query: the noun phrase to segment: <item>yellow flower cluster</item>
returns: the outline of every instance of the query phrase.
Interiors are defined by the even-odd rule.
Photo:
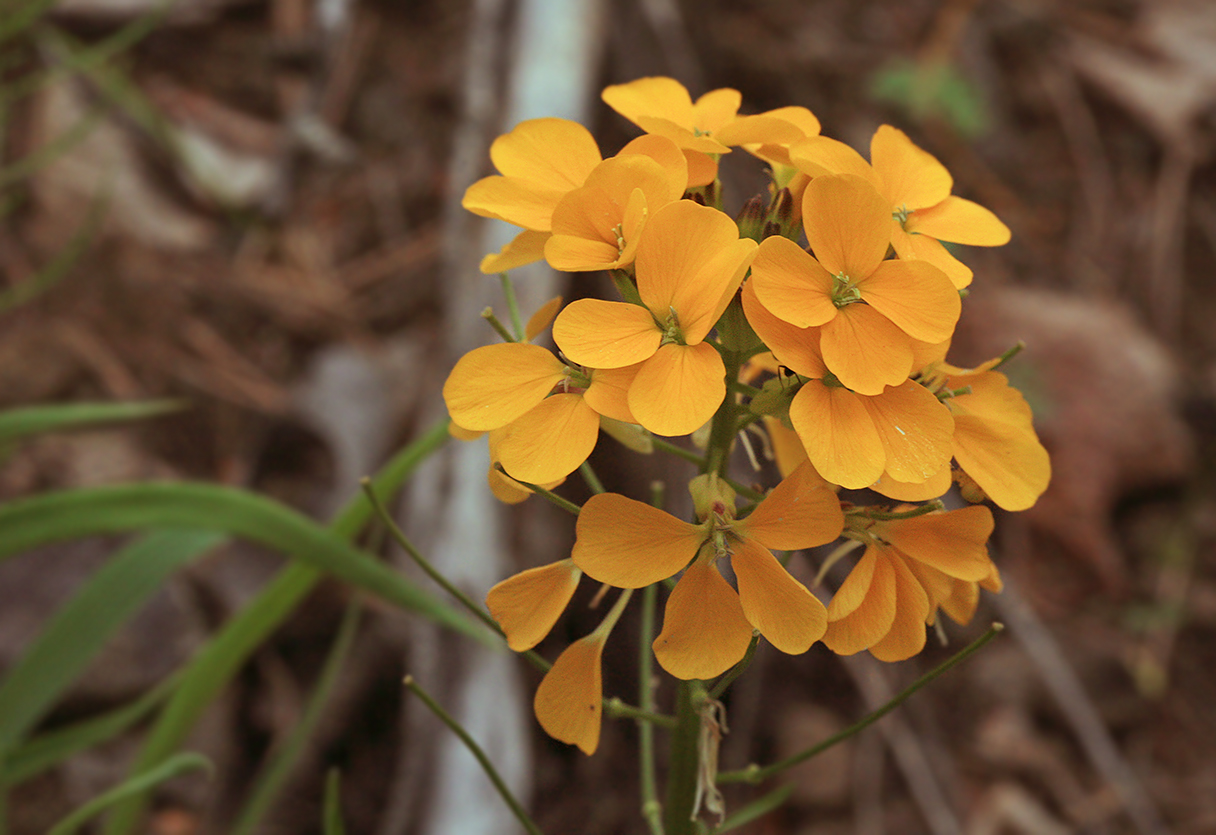
[[[489,432],[494,492],[509,502],[525,499],[532,486],[554,487],[582,465],[595,447],[600,430],[667,437],[689,435],[712,422],[719,442],[744,429],[762,435],[784,478],[772,491],[741,507],[721,465],[728,450],[709,451],[705,473],[691,484],[698,521],[690,523],[618,494],[600,493],[581,507],[572,557],[507,578],[490,592],[487,603],[516,651],[541,641],[567,606],[583,573],[611,587],[636,590],[677,576],[653,650],[660,665],[678,679],[708,679],[742,660],[755,633],[785,653],[802,653],[819,640],[841,655],[867,650],[886,661],[919,653],[939,609],[961,623],[973,616],[981,587],[999,591],[1000,578],[985,548],[994,521],[983,504],[946,512],[938,506],[842,504],[838,490],[868,488],[895,502],[926,502],[962,482],[967,498],[1018,511],[1032,505],[1047,486],[1051,468],[1024,400],[992,361],[972,370],[944,362],[971,272],[940,243],[993,246],[1007,242],[1010,232],[988,209],[951,194],[952,178],[942,165],[897,129],[883,125],[872,138],[869,161],[844,144],[822,136],[816,117],[800,106],[740,117],[740,93],[719,88],[693,101],[683,86],[668,78],[647,78],[605,89],[603,101],[646,132],[606,160],[587,129],[562,119],[528,120],[494,142],[490,155],[499,172],[470,186],[464,207],[523,228],[507,248],[482,260],[482,272],[499,272],[542,259],[563,271],[611,270],[622,299],[550,302],[515,340],[476,349],[456,363],[443,392],[454,425],[468,434]],[[600,736],[600,653],[628,597],[626,591],[602,626],[561,654],[536,694],[536,714],[548,733],[592,753]],[[827,544],[844,535],[865,550],[826,607],[773,554]],[[739,147],[771,166],[770,200],[752,199],[736,221],[720,209],[717,160]],[[551,325],[558,353],[533,343]]]

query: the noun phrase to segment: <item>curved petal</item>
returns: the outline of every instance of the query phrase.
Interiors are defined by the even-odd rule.
[[[869,487],[871,489],[888,498],[904,502],[922,502],[941,497],[950,489],[952,482],[952,472],[950,467],[944,465],[938,472],[925,481],[918,483],[901,481],[891,476],[889,472],[884,472],[883,477]]]
[[[774,647],[787,654],[801,654],[824,635],[827,625],[826,608],[803,584],[790,575],[769,550],[752,540],[744,539],[732,545],[731,563],[737,579],[739,597],[745,617]]]
[[[594,299],[580,299],[567,306],[558,316],[554,323],[553,332],[554,339],[564,355],[577,364],[593,368],[619,368],[641,362],[654,354],[663,338],[649,311],[638,305]]]
[[[525,340],[530,342],[552,324],[561,307],[563,300],[562,296],[556,296],[541,305],[530,317],[525,328]]]
[[[790,148],[789,155],[792,163],[802,172],[813,178],[829,174],[853,174],[864,178],[878,189],[881,182],[868,162],[855,150],[845,143],[818,134],[794,143]]]
[[[504,427],[498,440],[497,449],[499,460],[508,474],[518,480],[534,484],[542,484],[564,478],[586,461],[596,445],[599,431],[599,416],[584,400],[582,394],[560,393],[550,396],[524,415]]]
[[[565,377],[564,366],[549,350],[539,346],[521,343],[500,343],[475,349],[464,355],[456,364],[443,386],[443,396],[453,421],[466,430],[495,430],[518,418],[541,402],[553,387]]]
[[[622,588],[641,588],[675,575],[693,559],[705,539],[705,532],[702,527],[683,522],[659,509],[617,494],[606,493],[594,496],[581,508],[576,527],[576,540],[572,552],[574,563],[595,580]]]
[[[881,395],[864,399],[865,406],[881,439],[886,459],[885,472],[899,482],[920,483],[926,481],[944,469],[948,471],[951,456],[954,422],[949,410],[935,396],[922,386],[909,380],[899,386],[887,388]]]
[[[653,356],[642,364],[628,393],[628,406],[638,423],[657,435],[674,436],[692,433],[711,419],[726,395],[725,370],[720,355],[708,343],[686,346],[670,343],[661,346]]]
[[[896,615],[896,581],[891,563],[893,558],[885,555],[878,546],[870,546],[846,579],[827,606],[828,624],[823,641],[828,648],[839,655],[851,655],[861,651],[880,641],[890,631]]]
[[[861,394],[874,395],[881,394],[885,387],[897,385],[908,379],[913,365],[912,339],[874,307],[865,304],[855,303],[838,309],[838,315],[821,328],[820,346],[825,364],[844,386]]]
[[[986,506],[976,505],[942,513],[934,513],[912,518],[881,523],[882,536],[889,543],[908,557],[928,565],[956,579],[977,582],[988,576],[994,568],[987,550],[987,541],[993,530],[993,516]]]
[[[959,395],[948,401],[955,423],[953,454],[960,466],[998,506],[1010,511],[1023,510],[1032,506],[1046,489],[1051,479],[1050,457],[1035,433],[1029,408],[1020,392],[1008,385],[1008,379],[1000,372],[989,371],[951,378],[951,385],[964,384],[971,386],[972,393]]]
[[[675,123],[689,129],[693,128],[693,103],[687,89],[676,80],[665,77],[644,77],[625,84],[612,85],[604,89],[601,95],[602,100],[623,117],[641,126],[638,119],[644,116],[661,114]]]
[[[691,189],[701,187],[714,182],[718,176],[718,163],[716,157],[703,152],[686,148],[682,150],[687,163],[688,176],[687,187]]]
[[[587,404],[600,415],[625,423],[634,424],[638,422],[634,417],[628,406],[628,392],[642,364],[636,364],[616,369],[592,369],[591,374],[591,382],[584,395]]]
[[[462,207],[478,216],[495,218],[539,232],[549,232],[553,210],[568,190],[544,186],[522,179],[500,176],[489,176],[470,185],[462,198]]]
[[[518,234],[498,252],[484,256],[479,265],[479,270],[484,274],[500,274],[543,259],[545,245],[550,236],[550,232],[541,232],[525,229]]]
[[[766,415],[762,419],[772,447],[778,470],[783,476],[788,476],[805,462],[813,469],[813,465],[809,465],[806,450],[795,432],[781,423],[780,419]]]
[[[505,633],[509,647],[518,653],[530,649],[544,639],[565,609],[574,593],[582,573],[569,558],[554,563],[529,569],[499,582],[487,593],[486,604],[490,613]]]
[[[639,116],[635,123],[648,133],[662,136],[671,140],[681,148],[707,154],[729,154],[730,149],[708,135],[698,134],[695,130],[676,123],[670,119],[658,116]]]
[[[595,240],[575,235],[555,234],[546,241],[544,249],[544,258],[554,270],[569,272],[587,272],[599,270],[614,269],[621,265],[621,253],[617,244],[601,240]]]
[[[900,558],[896,557],[890,560],[895,590],[894,618],[890,628],[882,638],[868,647],[871,654],[879,660],[890,662],[904,660],[918,653],[923,649],[926,638],[926,622],[930,614],[929,599],[920,583]]]
[[[883,125],[878,128],[871,141],[871,163],[883,180],[883,192],[893,209],[904,208],[916,210],[935,205],[949,197],[952,187],[952,177],[944,166],[933,156],[917,146],[901,131],[889,125]]]
[[[924,342],[938,343],[950,338],[961,312],[960,297],[952,282],[940,269],[925,261],[888,260],[881,263],[873,273],[859,284],[863,299],[911,337]]]
[[[911,213],[905,225],[909,232],[922,234],[937,239],[965,245],[988,246],[1000,246],[1009,242],[1011,235],[1009,228],[991,211],[971,201],[955,196],[950,196],[932,207]]]
[[[594,633],[566,647],[541,682],[534,697],[534,711],[541,726],[554,739],[577,746],[588,756],[597,750],[601,727],[602,693],[601,660],[606,637]]]
[[[807,460],[770,492],[745,519],[734,525],[739,534],[755,540],[767,548],[778,550],[798,550],[828,543],[836,539],[843,529],[844,518],[837,495],[826,487],[823,479]]]
[[[750,283],[759,301],[782,320],[800,328],[823,325],[837,315],[837,309],[832,300],[834,281],[832,274],[797,244],[782,236],[776,235],[765,239],[759,246],[751,265],[752,273]]]
[[[811,462],[826,481],[851,489],[862,489],[877,480],[885,468],[885,453],[881,439],[860,396],[842,388],[825,386],[816,380],[805,384],[795,396],[790,406],[790,419],[804,446]]]
[[[498,137],[491,145],[490,157],[498,171],[509,177],[546,186],[563,193],[581,185],[601,159],[599,148],[589,130],[577,122],[558,118],[539,118],[521,122],[507,134]]]
[[[658,135],[646,134],[633,139],[618,152],[617,157],[633,155],[644,155],[659,164],[667,173],[666,181],[683,183],[679,193],[671,199],[679,199],[688,183],[689,162],[685,152],[669,139]]]
[[[667,600],[662,631],[651,645],[660,664],[668,673],[680,679],[707,679],[721,674],[742,659],[750,643],[753,629],[745,616],[737,594],[721,575],[712,560],[698,559],[685,571]]]
[[[693,106],[693,128],[695,132],[703,134],[712,134],[735,119],[742,102],[742,97],[739,91],[729,88],[720,88],[705,93],[696,100]]]
[[[868,276],[885,257],[891,238],[891,208],[870,182],[856,175],[842,174],[815,177],[808,185],[803,197],[803,222],[809,245],[816,258],[831,275],[842,274],[856,281]]]
[[[741,295],[744,311],[749,324],[781,364],[803,376],[819,380],[828,374],[819,349],[820,337],[819,328],[800,328],[778,318],[759,301],[753,282],[749,280],[744,286]]]
[[[955,257],[936,239],[923,234],[908,234],[898,224],[893,222],[892,245],[901,260],[922,260],[932,264],[945,273],[957,289],[963,289],[971,284],[973,277],[973,271]]]
[[[676,312],[687,344],[699,343],[713,326],[741,281],[757,246],[751,239],[740,239],[737,225],[723,212],[680,199],[651,214],[637,252],[636,269],[639,295],[658,321],[667,321],[673,308]]]

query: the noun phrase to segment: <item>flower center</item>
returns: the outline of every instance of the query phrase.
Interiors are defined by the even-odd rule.
[[[835,275],[832,293],[832,301],[835,307],[839,308],[862,301],[861,289],[853,282],[851,278],[842,271]]]
[[[669,306],[669,314],[665,322],[657,323],[663,334],[661,344],[673,344],[685,345],[684,336],[680,324],[678,314],[674,307]]]
[[[892,217],[900,223],[901,227],[904,227],[909,217],[916,210],[909,210],[905,203],[896,210],[892,212]]]

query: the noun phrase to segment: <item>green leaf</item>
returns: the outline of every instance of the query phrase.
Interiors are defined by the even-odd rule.
[[[496,647],[489,632],[383,563],[285,505],[250,492],[210,484],[188,483],[122,485],[58,491],[12,502],[0,508],[0,560],[46,544],[90,536],[167,528],[209,530],[232,534],[266,546],[345,581],[401,607],[418,612],[444,626]]]
[[[16,3],[18,7],[12,11],[13,0],[4,0],[3,5],[5,14],[0,18],[0,43],[21,33],[31,26],[55,4],[56,0],[28,0]]]
[[[95,402],[47,405],[9,409],[0,413],[0,445],[27,436],[59,430],[72,429],[99,424],[122,422],[151,418],[183,409],[186,403],[176,400],[157,400],[150,401],[115,403]]]
[[[141,773],[97,797],[70,814],[50,830],[48,835],[71,835],[96,815],[124,799],[144,792],[168,780],[190,771],[203,770],[210,774],[215,772],[210,760],[200,754],[189,752],[175,755],[157,766]]]
[[[184,673],[182,683],[148,735],[136,761],[135,769],[145,769],[161,761],[181,745],[203,712],[254,651],[300,605],[322,576],[319,571],[307,565],[293,563],[281,572],[199,652]],[[373,479],[373,488],[379,496],[394,493],[421,463],[449,439],[447,420],[438,423],[395,456]],[[364,493],[360,492],[340,511],[329,529],[344,539],[353,539],[372,517],[373,507]],[[110,835],[133,832],[147,803],[147,797],[137,795],[112,811],[105,830]]]
[[[335,768],[328,771],[325,788],[323,816],[323,835],[345,835],[346,831],[342,818],[340,798],[340,771]]]
[[[935,63],[921,64],[897,59],[881,69],[872,77],[870,92],[874,99],[895,104],[912,118],[918,121],[934,118],[942,119],[964,137],[976,137],[986,132],[990,124],[990,118],[986,102],[980,89],[950,63]]]
[[[0,683],[0,763],[54,705],[111,637],[146,601],[178,567],[223,541],[222,535],[213,532],[165,531],[152,534],[130,545],[95,573],[67,604],[63,605]]]
[[[51,768],[78,753],[106,742],[122,733],[147,716],[170,696],[181,681],[180,672],[169,676],[155,687],[137,699],[102,715],[85,720],[39,735],[15,749],[0,769],[0,785],[16,785]]]
[[[357,600],[349,604],[324,663],[322,670],[310,693],[304,710],[285,741],[260,774],[239,817],[230,830],[230,835],[247,835],[256,831],[260,821],[272,805],[300,757],[317,726],[333,692],[356,635],[362,606]]]

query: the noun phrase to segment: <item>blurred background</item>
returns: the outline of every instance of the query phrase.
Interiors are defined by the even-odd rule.
[[[697,95],[720,86],[742,91],[745,113],[798,104],[817,114],[826,133],[863,151],[879,124],[896,124],[952,171],[956,192],[993,209],[1014,231],[1008,247],[960,252],[976,274],[951,359],[967,366],[1026,342],[1008,373],[1029,399],[1054,463],[1054,484],[1031,512],[999,518],[993,551],[1011,589],[984,602],[974,624],[900,666],[833,656],[821,647],[793,660],[765,648],[731,694],[722,768],[768,761],[816,743],[879,704],[998,619],[1010,632],[875,729],[790,773],[791,801],[742,831],[768,834],[901,833],[1211,833],[1216,825],[1216,278],[1216,6],[1205,0],[192,0],[6,0],[0,27],[0,404],[184,397],[189,410],[140,425],[42,437],[15,449],[0,468],[0,499],[58,488],[147,479],[197,479],[253,489],[326,519],[391,452],[444,417],[438,390],[457,355],[493,338],[477,313],[502,301],[496,278],[478,275],[476,261],[505,239],[458,207],[464,188],[489,173],[488,143],[523,118],[552,115],[583,120],[610,156],[635,133],[597,98],[603,85],[670,74]],[[323,774],[338,766],[349,833],[514,832],[433,717],[402,696],[405,672],[426,681],[486,739],[547,833],[639,832],[633,726],[608,722],[599,752],[591,759],[542,735],[529,713],[537,673],[372,604],[315,736],[258,832],[318,832]],[[220,766],[217,778],[176,780],[158,793],[147,833],[226,833],[259,766],[295,723],[351,591],[325,584],[253,659],[207,714],[192,743]],[[281,559],[237,543],[174,576],[43,724],[50,729],[128,703],[178,667],[273,575]],[[450,445],[414,483],[400,510],[404,527],[476,598],[511,572],[566,556],[572,521],[536,498],[504,515],[487,495],[481,445]],[[53,611],[113,550],[114,541],[85,541],[0,563],[0,675]],[[122,776],[140,736],[138,730],[15,789],[8,800],[13,833],[36,833]],[[648,461],[640,474],[605,440],[593,459],[612,489],[641,491],[657,476],[681,494],[683,470]],[[550,295],[594,295],[606,285],[532,270],[518,279],[526,315]],[[722,162],[728,212],[765,187],[760,164],[739,150]],[[635,650],[626,630],[606,657],[605,692],[632,698]],[[549,658],[596,623],[586,588],[541,651]],[[731,788],[727,804],[743,804],[757,789]]]

